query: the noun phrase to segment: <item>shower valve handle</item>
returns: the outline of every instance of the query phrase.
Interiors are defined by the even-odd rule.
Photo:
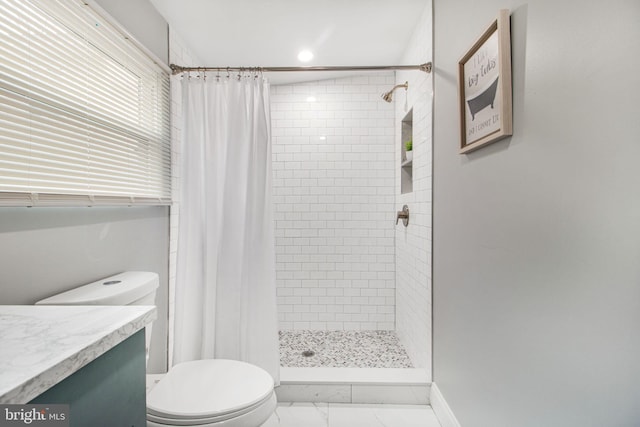
[[[406,228],[407,227],[409,222],[409,209],[407,205],[404,205],[402,210],[397,212],[396,224],[396,226],[401,218],[403,223],[403,224]]]

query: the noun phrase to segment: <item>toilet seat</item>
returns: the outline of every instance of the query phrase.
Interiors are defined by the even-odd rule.
[[[147,419],[162,425],[203,425],[220,422],[262,410],[263,406],[275,406],[274,382],[271,376],[261,368],[244,362],[222,359],[207,359],[181,363],[170,369],[168,373],[150,392],[147,397]]]

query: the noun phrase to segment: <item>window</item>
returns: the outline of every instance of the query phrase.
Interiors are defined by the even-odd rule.
[[[0,205],[23,206],[51,205],[136,204],[166,204],[170,203],[171,171],[169,77],[166,71],[81,0],[0,0]]]

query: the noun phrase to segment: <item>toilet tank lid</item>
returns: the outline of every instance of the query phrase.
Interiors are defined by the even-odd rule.
[[[159,278],[157,273],[132,271],[134,272],[125,272],[96,281],[47,298],[37,302],[36,305],[127,305],[155,291],[159,285]]]

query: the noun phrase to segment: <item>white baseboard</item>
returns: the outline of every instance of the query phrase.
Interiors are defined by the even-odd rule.
[[[442,427],[461,427],[455,416],[445,400],[436,383],[435,382],[431,384],[430,395],[430,403],[432,408]]]

